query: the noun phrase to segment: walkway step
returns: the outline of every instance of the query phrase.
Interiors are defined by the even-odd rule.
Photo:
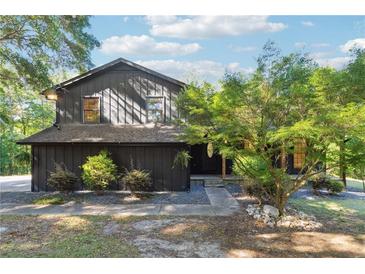
[[[239,204],[235,198],[224,188],[211,187],[205,189],[212,206],[216,207],[225,208],[234,208],[239,207]]]
[[[204,186],[207,187],[224,187],[224,185],[223,180],[219,180],[215,179],[214,180],[210,179],[205,179],[204,182]]]

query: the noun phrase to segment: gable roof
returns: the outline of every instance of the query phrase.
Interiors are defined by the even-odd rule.
[[[187,85],[185,83],[165,75],[145,67],[123,58],[119,58],[115,60],[98,67],[97,67],[77,76],[65,81],[60,83],[55,86],[56,90],[58,88],[66,87],[79,81],[90,77],[94,75],[99,72],[103,71],[120,64],[125,64],[134,68],[138,70],[143,71],[147,73],[163,79],[177,85],[183,87]],[[47,90],[45,90],[41,92],[42,94]]]
[[[53,126],[31,136],[17,142],[19,144],[34,144],[57,143],[184,143],[178,138],[181,133],[181,130],[173,126],[160,125],[150,124],[132,125],[92,124],[63,124],[58,128]]]

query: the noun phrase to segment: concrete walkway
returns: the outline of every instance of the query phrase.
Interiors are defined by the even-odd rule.
[[[219,188],[211,187],[209,188],[205,188],[207,195],[210,201],[210,205],[186,204],[146,204],[124,205],[117,204],[103,205],[88,205],[78,204],[74,202],[70,202],[63,205],[38,205],[28,204],[24,205],[8,204],[0,204],[0,215],[38,215],[42,214],[53,215],[108,215],[131,216],[165,215],[178,216],[228,216],[239,210],[239,204],[225,188]]]
[[[18,192],[31,191],[31,175],[16,175],[14,176],[0,176],[0,193],[3,192]]]

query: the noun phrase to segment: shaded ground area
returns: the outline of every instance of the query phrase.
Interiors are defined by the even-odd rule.
[[[203,188],[195,188],[194,191],[186,192],[182,192],[142,193],[133,195],[128,192],[119,191],[117,192],[107,192],[103,195],[95,195],[95,193],[86,191],[67,194],[63,194],[48,192],[4,192],[0,193],[0,199],[2,204],[23,204],[40,203],[53,200],[57,197],[57,201],[62,200],[61,203],[65,203],[71,201],[75,201],[76,203],[89,204],[101,204],[105,205],[110,204],[209,204],[209,200]]]
[[[165,216],[132,217],[100,216],[0,216],[0,257],[365,257],[365,212],[363,199],[341,199],[324,195],[320,196],[313,196],[309,192],[304,195],[299,194],[290,199],[290,206],[316,216],[323,226],[311,231],[306,231],[295,228],[271,228],[247,215],[244,209],[249,203],[255,203],[254,199],[242,193],[240,186],[236,184],[229,184],[225,187],[239,202],[242,208],[240,212],[232,216],[181,217]]]
[[[90,216],[57,217],[43,216],[1,216],[1,226],[7,230],[1,233],[0,246],[0,257],[365,257],[365,233],[344,231],[340,228],[331,225],[321,230],[308,232],[286,229],[268,228],[250,218],[243,212],[234,216],[226,217],[126,217]]]

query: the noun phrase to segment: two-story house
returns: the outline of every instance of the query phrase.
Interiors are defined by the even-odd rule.
[[[184,83],[161,74],[124,59],[120,58],[116,60],[59,84],[54,88],[56,104],[56,120],[54,125],[17,143],[31,145],[32,155],[32,191],[43,191],[52,190],[47,182],[50,172],[54,170],[55,163],[62,163],[71,171],[80,177],[81,173],[80,167],[85,161],[87,156],[96,154],[103,149],[107,149],[119,169],[134,167],[149,170],[152,176],[154,189],[179,191],[189,189],[190,173],[201,174],[219,174],[221,170],[221,159],[218,155],[208,158],[205,146],[196,146],[190,147],[178,138],[179,130],[171,124],[178,115],[174,101],[178,94],[184,87]],[[176,153],[183,149],[191,149],[193,160],[188,168],[176,167],[172,168]],[[75,189],[82,189],[82,181]]]
[[[153,182],[153,189],[158,190],[183,191],[190,188],[190,174],[219,174],[231,172],[231,160],[222,160],[220,155],[213,154],[208,156],[206,144],[190,146],[178,138],[180,131],[171,123],[179,116],[174,102],[179,92],[184,88],[185,84],[179,81],[124,59],[120,58],[116,60],[61,83],[52,89],[53,93],[49,94],[49,89],[42,93],[56,101],[56,121],[52,126],[17,143],[31,145],[32,157],[32,191],[48,191],[52,190],[47,182],[50,172],[54,170],[56,163],[63,163],[68,169],[80,177],[81,173],[80,167],[85,163],[87,156],[98,154],[102,149],[107,149],[120,171],[134,167],[150,171]],[[288,155],[289,173],[294,173],[300,169],[305,157],[304,150],[299,150],[293,155]],[[187,168],[179,167],[172,167],[176,154],[181,150],[189,150],[192,158]],[[82,181],[74,188],[78,190],[83,189]],[[119,189],[117,184],[111,188]]]

